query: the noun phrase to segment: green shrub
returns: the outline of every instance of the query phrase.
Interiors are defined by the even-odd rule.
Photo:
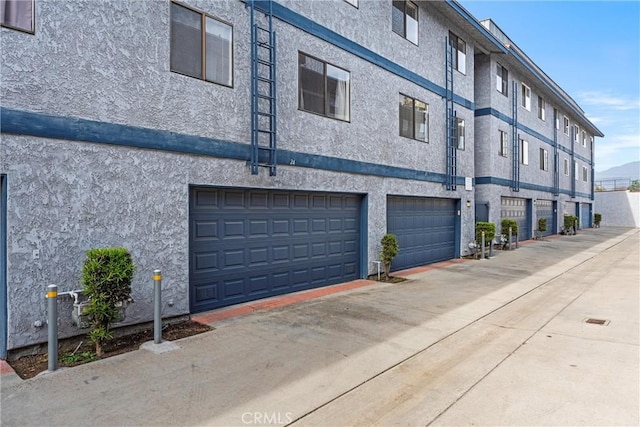
[[[476,242],[481,245],[482,239],[482,231],[486,232],[485,233],[485,246],[489,246],[491,243],[495,236],[495,224],[490,222],[477,222],[475,227],[476,233]]]
[[[104,343],[112,338],[110,327],[119,317],[118,306],[125,302],[131,301],[131,283],[135,269],[130,253],[124,248],[100,248],[87,251],[87,258],[84,263],[82,273],[83,294],[89,298],[86,312],[92,329],[89,333],[89,337],[96,346],[96,355],[101,356]]]
[[[575,228],[578,218],[577,216],[569,214],[565,214],[563,220],[564,230],[566,234],[572,233],[571,234],[575,233]]]
[[[508,236],[509,231],[509,227],[511,227],[512,231],[512,236],[516,236],[518,233],[518,225],[516,221],[512,219],[506,218],[504,218],[501,223],[501,234]]]
[[[595,227],[599,227],[602,219],[602,214],[598,213],[594,213],[594,223]]]
[[[390,271],[391,263],[394,257],[398,254],[399,250],[399,246],[398,241],[396,236],[392,234],[385,234],[381,240],[382,251],[380,255],[381,260],[383,261],[384,267],[385,280],[388,280]]]
[[[542,217],[538,219],[538,231],[542,232],[547,231],[547,219],[543,217]]]

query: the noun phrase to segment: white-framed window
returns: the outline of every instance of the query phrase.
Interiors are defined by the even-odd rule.
[[[450,31],[449,36],[449,41],[453,51],[453,65],[456,70],[464,74],[466,73],[466,42]]]
[[[573,130],[573,141],[576,143],[578,143],[580,130],[579,131],[579,127],[576,125],[574,125]]]
[[[349,3],[355,7],[358,8],[359,4],[359,0],[344,0]]]
[[[504,131],[500,130],[499,133],[499,155],[503,157],[507,157],[508,153],[508,142],[507,133]]]
[[[586,148],[587,146],[587,137],[586,132],[584,129],[582,132],[582,146]]]
[[[464,119],[458,118],[456,118],[457,132],[456,134],[457,138],[457,149],[460,150],[464,150],[465,148],[465,123]]]
[[[560,119],[559,115],[558,110],[554,108],[555,126],[557,130],[560,130]]]
[[[530,111],[531,109],[531,89],[526,84],[522,83],[521,86],[521,106]]]
[[[588,182],[588,168],[585,166],[583,166],[582,169],[582,179],[584,182]]]
[[[519,142],[519,159],[520,163],[524,165],[528,165],[529,160],[528,151],[528,143],[526,140],[520,139]]]
[[[548,152],[546,149],[540,148],[540,169],[546,171],[548,171]]]
[[[569,176],[569,159],[565,158],[564,157],[563,166],[563,172],[565,176]]]
[[[540,96],[538,96],[538,118],[544,121],[546,120],[546,108],[544,99]]]
[[[0,25],[9,28],[33,34],[35,31],[35,9],[34,4],[35,0],[0,0]]]
[[[508,70],[498,63],[496,73],[496,88],[502,95],[508,96]]]
[[[233,29],[231,25],[197,10],[171,2],[171,35],[170,64],[171,71],[203,80],[231,87],[233,83]]]
[[[299,109],[305,111],[344,121],[350,121],[350,72],[306,54],[299,52],[298,56],[299,68]]]
[[[594,145],[594,137],[592,136],[589,137],[590,143],[590,150],[593,151]]]
[[[399,131],[401,136],[425,142],[428,142],[429,130],[428,104],[400,93],[399,98]]]
[[[392,30],[396,33],[417,45],[418,43],[418,8],[416,4],[408,0],[392,0]]]
[[[569,136],[569,128],[570,124],[569,119],[565,116],[563,116],[563,131],[565,135]]]
[[[579,179],[579,166],[577,161],[574,161],[574,178],[577,182]]]

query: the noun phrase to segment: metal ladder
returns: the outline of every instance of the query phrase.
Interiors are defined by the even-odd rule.
[[[276,176],[277,133],[276,98],[276,35],[273,29],[273,2],[269,0],[261,3],[268,3],[266,7],[260,7],[260,11],[264,14],[264,27],[257,23],[255,0],[248,0],[247,3],[250,8],[251,38],[251,144],[252,144],[250,165],[252,174],[257,176],[260,167],[269,168],[269,176]]]
[[[457,189],[456,185],[457,167],[457,118],[454,109],[453,94],[454,96],[453,77],[454,72],[453,65],[453,48],[448,38],[445,38],[446,78],[446,89],[445,93],[446,103],[446,133],[447,137],[446,152],[446,189],[453,192]]]
[[[554,121],[553,125],[554,131],[554,180],[553,196],[559,196],[559,164],[560,157],[559,159],[558,144],[558,133],[557,124],[559,119],[558,115],[558,111],[554,108]]]
[[[517,82],[513,81],[512,84],[512,94],[513,92],[512,101],[512,150],[513,154],[512,163],[512,181],[511,190],[518,192],[520,189],[520,160],[519,152],[520,152],[518,128],[518,99]]]

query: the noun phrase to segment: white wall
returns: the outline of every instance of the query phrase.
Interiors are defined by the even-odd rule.
[[[595,201],[594,212],[601,213],[602,217],[601,226],[610,226],[633,227],[640,228],[640,192],[620,191],[614,191],[610,192],[595,192]]]

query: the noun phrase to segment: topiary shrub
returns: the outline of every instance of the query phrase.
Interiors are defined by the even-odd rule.
[[[90,339],[96,346],[96,356],[101,356],[103,352],[103,344],[113,337],[110,327],[119,317],[118,307],[131,300],[131,284],[135,268],[130,253],[124,248],[100,248],[87,251],[87,258],[84,263],[82,273],[83,294],[89,298],[86,311],[90,324],[91,330],[88,335]]]
[[[512,231],[512,236],[517,236],[518,232],[518,225],[516,221],[512,219],[506,218],[504,218],[501,223],[501,234],[508,236],[509,232],[509,227],[511,227]]]
[[[602,214],[598,213],[594,213],[594,226],[599,229],[602,218]]]
[[[485,246],[489,246],[493,240],[495,236],[495,224],[490,222],[476,222],[475,230],[476,232],[476,241],[479,246],[482,241],[482,231],[486,232],[485,233]]]
[[[565,234],[574,234],[576,233],[576,229],[575,229],[578,218],[577,216],[569,214],[565,214],[563,219],[564,231]]]
[[[542,217],[538,219],[538,231],[542,232],[547,231],[547,218]]]
[[[385,280],[388,280],[390,271],[391,263],[394,257],[398,254],[399,250],[399,246],[398,241],[396,236],[392,234],[386,234],[382,237],[381,242],[382,251],[380,257],[383,262],[384,266],[384,272]]]

